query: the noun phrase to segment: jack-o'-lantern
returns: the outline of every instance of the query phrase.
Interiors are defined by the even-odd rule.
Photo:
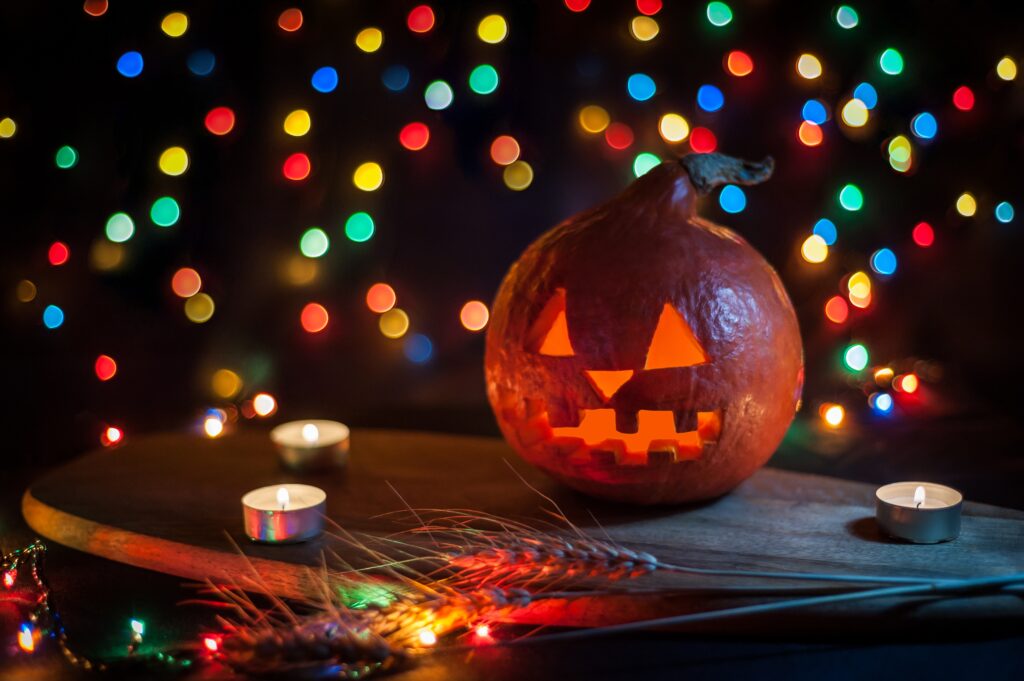
[[[718,154],[691,155],[656,166],[611,201],[566,220],[537,239],[511,268],[497,293],[487,337],[485,367],[489,400],[506,439],[525,459],[578,490],[604,498],[641,504],[676,503],[711,498],[725,493],[756,471],[774,452],[798,409],[803,377],[802,347],[795,312],[777,274],[761,255],[737,234],[696,215],[696,197],[723,183],[754,184],[769,177],[773,162],[749,163]]]

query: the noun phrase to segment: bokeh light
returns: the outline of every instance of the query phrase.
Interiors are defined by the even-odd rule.
[[[706,11],[706,15],[709,22],[714,26],[719,27],[723,27],[729,24],[733,18],[732,10],[728,4],[716,0],[707,4]]]
[[[418,151],[424,149],[428,144],[430,137],[429,127],[425,124],[420,122],[413,122],[404,126],[399,133],[399,140],[402,146],[411,151]]]
[[[63,169],[71,169],[77,165],[79,158],[77,150],[73,147],[69,145],[64,145],[59,148],[55,155],[55,163],[58,168]]]
[[[691,131],[687,120],[679,114],[675,113],[669,113],[662,116],[659,121],[659,133],[666,142],[675,143],[685,141]]]
[[[468,80],[470,88],[474,93],[482,95],[490,94],[497,90],[499,83],[499,76],[495,68],[489,64],[481,64],[473,69],[470,74]]]
[[[201,277],[195,269],[186,267],[177,270],[172,277],[171,282],[171,288],[174,294],[182,298],[190,298],[200,291],[202,283]]]
[[[213,299],[206,293],[200,292],[188,298],[185,302],[184,309],[186,317],[193,323],[204,323],[211,319],[215,310],[215,304]]]
[[[0,120],[0,139],[8,139],[13,137],[17,129],[17,125],[13,119],[9,117],[6,117]]]
[[[638,11],[645,15],[654,15],[661,11],[663,4],[662,0],[634,0]]]
[[[369,161],[359,165],[354,172],[353,177],[353,183],[358,189],[368,192],[374,191],[381,187],[384,181],[384,175],[382,167],[377,162]]]
[[[358,49],[366,53],[373,53],[380,49],[384,40],[383,32],[378,27],[369,27],[360,31],[355,38],[355,43]]]
[[[846,414],[844,407],[838,404],[830,403],[823,403],[819,410],[819,415],[828,427],[833,428],[837,428],[841,426],[845,419]]]
[[[881,275],[887,276],[894,274],[897,268],[897,258],[894,252],[888,248],[882,248],[875,251],[871,256],[869,261],[872,270]]]
[[[339,81],[339,76],[337,71],[334,67],[328,66],[323,66],[314,71],[311,77],[311,85],[314,90],[323,93],[328,93],[332,92],[337,88]]]
[[[892,396],[887,393],[876,392],[871,394],[868,399],[869,406],[877,413],[884,415],[889,413],[892,411],[894,402],[893,401]]]
[[[159,169],[164,173],[170,176],[179,176],[186,172],[189,166],[189,157],[185,149],[179,146],[172,146],[163,151],[160,156],[158,162]]]
[[[919,379],[913,372],[895,377],[892,382],[893,388],[899,392],[910,394],[917,392],[919,385]]]
[[[923,112],[914,116],[911,121],[911,130],[914,135],[920,139],[929,140],[934,138],[937,133],[937,121],[931,113],[927,112]]]
[[[142,73],[144,66],[144,61],[142,55],[137,51],[129,51],[122,54],[117,61],[117,69],[120,74],[128,78],[134,78],[138,76]]]
[[[283,129],[286,134],[295,137],[300,137],[306,135],[309,131],[311,127],[311,118],[309,112],[303,109],[298,109],[289,113],[286,117],[283,124]]]
[[[738,50],[733,50],[728,53],[726,57],[726,69],[731,75],[739,77],[745,77],[754,71],[754,63],[751,57],[745,52]]]
[[[624,150],[631,146],[634,140],[634,135],[632,129],[626,124],[620,122],[616,122],[609,125],[605,131],[605,140],[609,147],[618,150]]]
[[[507,135],[500,135],[493,140],[490,149],[490,157],[497,165],[506,166],[518,160],[521,152],[520,147],[517,141],[514,137]]]
[[[858,186],[854,184],[846,184],[840,191],[838,195],[838,200],[841,207],[848,211],[854,212],[862,209],[864,201],[863,194]]]
[[[811,147],[819,146],[823,140],[823,133],[820,126],[805,120],[799,125],[797,135],[799,140],[806,146]]]
[[[278,25],[284,32],[295,32],[299,30],[303,24],[303,12],[298,8],[288,8],[281,12],[278,18]]]
[[[504,17],[497,14],[492,14],[483,18],[478,25],[477,30],[478,37],[484,42],[491,44],[497,44],[504,40],[508,34],[508,26]]]
[[[1006,201],[1003,201],[996,205],[994,210],[994,214],[997,220],[1002,223],[1008,223],[1013,220],[1015,213],[1013,205]]]
[[[867,123],[869,116],[868,109],[862,101],[856,98],[852,98],[846,102],[841,111],[841,118],[846,125],[856,128],[862,127]]]
[[[962,111],[968,111],[974,108],[975,101],[975,96],[972,90],[965,85],[956,89],[953,94],[953,102],[955,107]]]
[[[210,385],[212,393],[216,396],[223,399],[231,399],[240,393],[243,387],[243,382],[241,378],[235,371],[226,368],[222,368],[215,371],[212,376]]]
[[[391,339],[398,339],[405,335],[408,330],[410,324],[408,315],[402,309],[394,307],[382,313],[378,320],[379,329],[384,336]]]
[[[804,120],[819,126],[825,123],[828,119],[828,110],[824,103],[820,100],[814,99],[810,99],[805,102],[801,110],[801,115]]]
[[[930,224],[926,222],[920,222],[912,229],[912,239],[917,246],[925,248],[933,245],[935,237],[934,230]]]
[[[37,295],[37,286],[30,280],[24,279],[19,281],[16,287],[16,298],[20,301],[18,302],[27,303],[33,301]]]
[[[862,371],[867,366],[869,359],[869,354],[867,348],[862,344],[856,343],[848,346],[843,353],[843,361],[846,367],[850,370],[856,372]]]
[[[381,78],[382,82],[387,89],[393,92],[399,92],[404,90],[408,85],[410,78],[410,73],[408,69],[401,65],[391,65],[382,72]]]
[[[712,112],[720,110],[724,104],[724,96],[722,92],[718,87],[708,84],[698,87],[697,98],[697,103],[699,107],[705,111]]]
[[[864,272],[859,271],[850,276],[847,282],[848,296],[850,303],[856,307],[864,309],[870,305],[872,296],[872,285],[870,277]]]
[[[648,16],[635,16],[630,23],[630,33],[632,37],[641,42],[647,42],[653,39],[658,35],[660,28],[658,22],[654,19]]]
[[[48,250],[47,257],[51,266],[61,266],[67,263],[70,257],[70,249],[64,242],[57,241],[52,243]]]
[[[300,316],[300,322],[303,329],[308,333],[317,333],[321,332],[327,327],[329,320],[328,312],[324,306],[315,302],[309,302],[302,310]]]
[[[645,174],[661,163],[661,159],[655,154],[648,152],[642,152],[635,157],[633,165],[634,176],[639,177]]]
[[[213,109],[208,112],[205,118],[204,123],[207,130],[213,134],[220,136],[226,135],[231,132],[235,124],[235,115],[232,109],[225,106],[221,106]]]
[[[424,97],[426,105],[433,110],[442,110],[448,108],[452,103],[454,95],[452,89],[448,83],[442,80],[437,80],[430,83],[425,90]]]
[[[582,108],[578,115],[578,120],[581,128],[586,132],[592,134],[597,134],[602,132],[610,125],[610,117],[608,113],[604,108],[597,105],[589,105]]]
[[[195,75],[202,77],[210,75],[214,70],[216,63],[216,57],[212,52],[206,49],[202,49],[194,51],[190,54],[186,61],[189,70]]]
[[[835,16],[835,21],[841,28],[849,30],[855,28],[859,22],[859,15],[853,7],[846,5],[841,5],[836,9]]]
[[[368,290],[366,297],[366,303],[368,308],[375,313],[381,314],[392,309],[397,301],[397,297],[393,288],[389,285],[385,283],[374,283]]]
[[[653,78],[646,74],[642,73],[633,73],[627,80],[627,90],[630,97],[637,101],[646,101],[652,98],[656,93],[657,88]]]
[[[318,258],[327,253],[330,245],[330,241],[328,236],[325,231],[318,227],[312,227],[305,231],[300,239],[300,251],[305,257],[312,258]]]
[[[179,204],[173,197],[167,196],[156,199],[153,203],[150,210],[150,217],[153,223],[162,227],[167,227],[172,226],[179,221],[181,213]]]
[[[126,250],[123,244],[112,242],[105,238],[97,238],[92,243],[89,254],[89,258],[90,266],[95,270],[103,272],[111,271],[117,269],[123,262],[125,258]]]
[[[65,319],[64,311],[57,305],[50,304],[45,307],[42,314],[42,320],[47,329],[54,329],[58,328],[64,323]]]
[[[126,213],[118,212],[110,216],[106,222],[105,233],[109,240],[116,243],[122,243],[128,240],[134,235],[135,229],[133,220]]]
[[[409,336],[405,341],[403,345],[403,351],[407,359],[417,364],[421,364],[429,361],[433,353],[433,344],[429,338],[423,334],[416,333]]]
[[[209,415],[204,418],[203,423],[203,431],[206,436],[211,439],[214,439],[222,435],[224,431],[224,422],[219,416]]]
[[[409,13],[407,17],[407,25],[410,31],[421,34],[426,33],[433,29],[435,22],[435,14],[430,6],[425,4],[414,7]]]
[[[816,234],[811,234],[803,242],[800,250],[802,258],[807,262],[816,264],[824,262],[828,256],[828,246],[823,238]]]
[[[1015,79],[1017,75],[1017,64],[1010,56],[1005,56],[1000,59],[996,66],[996,73],[999,78],[1005,81],[1011,81]]]
[[[894,48],[885,48],[879,57],[879,66],[883,73],[890,75],[899,75],[904,70],[904,62],[902,54]]]
[[[969,192],[965,192],[956,199],[956,210],[961,216],[968,217],[974,216],[977,210],[977,203],[975,197]]]
[[[565,5],[571,12],[584,12],[589,6],[592,0],[564,0]]]
[[[826,302],[824,310],[826,318],[830,321],[836,324],[842,324],[847,320],[849,313],[849,308],[845,299],[840,296],[833,296]]]
[[[869,82],[862,82],[854,88],[853,97],[860,100],[868,110],[874,109],[878,102],[878,97],[876,89]]]
[[[122,429],[112,426],[108,426],[101,434],[100,439],[101,445],[105,447],[111,447],[121,443],[124,437],[124,432]]]
[[[507,187],[515,191],[522,191],[529,187],[533,180],[534,176],[532,167],[526,161],[518,160],[513,163],[505,167],[503,173],[503,180]]]
[[[709,129],[704,127],[696,127],[691,131],[690,140],[690,145],[692,150],[696,153],[709,153],[714,152],[717,147],[717,139],[713,132]]]
[[[470,331],[476,332],[484,329],[489,321],[489,311],[487,305],[481,301],[477,300],[472,300],[465,303],[461,308],[459,318],[463,327]]]
[[[375,224],[371,216],[365,212],[356,212],[349,216],[345,223],[344,230],[346,236],[349,240],[359,243],[368,241],[374,235],[375,229]]]
[[[831,246],[836,242],[838,235],[838,231],[834,222],[827,218],[822,218],[817,221],[812,229],[812,233],[822,238],[826,245]]]
[[[805,53],[800,55],[797,61],[796,68],[799,75],[805,79],[812,80],[821,76],[823,72],[823,68],[819,58],[812,54]]]
[[[175,38],[180,37],[185,34],[188,28],[189,22],[187,15],[181,12],[171,12],[164,17],[161,22],[161,30],[170,37]]]
[[[722,210],[728,213],[733,214],[741,212],[745,209],[747,202],[744,191],[737,185],[728,184],[723,187],[719,194],[719,203]]]
[[[287,157],[282,166],[282,173],[286,179],[293,181],[301,181],[305,179],[310,175],[312,167],[309,156],[301,152],[296,152]]]
[[[256,415],[263,417],[271,416],[277,409],[277,401],[271,394],[263,392],[256,394],[253,398],[253,409]]]
[[[94,17],[99,17],[103,15],[108,11],[109,5],[108,0],[85,0],[83,7],[84,12],[88,15]]]

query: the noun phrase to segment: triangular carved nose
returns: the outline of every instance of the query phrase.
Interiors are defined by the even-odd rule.
[[[607,402],[634,374],[634,370],[585,370],[585,374],[597,393]]]

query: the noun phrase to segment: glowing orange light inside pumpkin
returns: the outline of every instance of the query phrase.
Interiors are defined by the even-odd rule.
[[[610,399],[634,374],[634,370],[608,370],[604,371],[592,370],[585,370],[585,374],[598,394],[606,401]]]
[[[697,430],[678,432],[673,411],[659,410],[638,410],[637,415],[637,431],[633,433],[620,433],[616,426],[615,409],[594,409],[584,411],[579,426],[557,427],[551,429],[555,437],[575,438],[582,439],[585,444],[591,446],[606,445],[613,451],[621,446],[622,463],[628,463],[630,459],[640,461],[652,450],[674,451],[676,460],[692,459],[700,457],[704,442],[717,440],[720,433],[721,423],[719,415],[715,412],[697,412]]]
[[[708,357],[681,314],[672,305],[665,303],[649,348],[644,368],[651,369],[692,366],[707,363]]]
[[[558,288],[538,316],[531,330],[527,343],[529,348],[544,355],[567,357],[575,354],[569,338],[566,314],[566,297],[564,289]]]

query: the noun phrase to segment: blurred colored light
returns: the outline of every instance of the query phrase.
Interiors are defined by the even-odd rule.
[[[641,73],[636,73],[629,76],[627,83],[627,90],[630,96],[635,100],[640,101],[644,101],[648,100],[656,94],[656,85],[653,79],[648,75]]]
[[[124,433],[122,429],[112,426],[108,426],[101,434],[100,441],[103,447],[110,447],[116,445],[122,441],[124,437]]]
[[[633,170],[635,177],[639,177],[645,174],[661,163],[661,159],[655,154],[647,152],[642,152],[635,157],[633,165]]]
[[[1002,223],[1008,223],[1013,220],[1015,213],[1014,207],[1009,202],[1003,201],[998,204],[995,208],[994,213],[997,220]]]
[[[33,653],[35,649],[35,636],[34,629],[28,624],[22,624],[18,630],[17,641],[19,648],[26,653]]]
[[[958,109],[964,111],[969,111],[974,107],[975,101],[975,97],[973,92],[968,86],[961,86],[954,91],[953,98],[954,106]]]
[[[181,12],[173,12],[166,15],[161,22],[161,30],[170,37],[175,38],[182,36],[187,30],[189,22],[187,15]]]
[[[860,100],[868,110],[874,109],[878,102],[878,97],[876,89],[870,83],[862,82],[853,90],[853,97]]]
[[[85,13],[93,17],[99,17],[106,13],[109,7],[108,0],[85,0],[83,7]]]
[[[847,347],[843,355],[843,361],[847,368],[856,372],[862,371],[867,366],[869,359],[869,355],[866,347],[862,344],[857,343]]]
[[[237,395],[243,388],[243,382],[240,376],[235,372],[226,368],[216,370],[211,379],[211,390],[215,396],[225,399],[230,399]]]
[[[224,106],[213,108],[208,112],[204,122],[207,130],[213,134],[221,136],[228,134],[234,128],[235,122],[235,114],[231,108]]]
[[[900,52],[894,48],[886,48],[881,54],[879,58],[879,65],[882,71],[889,75],[899,75],[904,70],[904,61]]]
[[[577,12],[581,12],[585,10],[589,7],[591,0],[564,0],[565,5],[570,11]]]
[[[58,241],[52,243],[48,250],[48,261],[53,266],[61,266],[68,262],[70,255],[70,250],[68,246],[62,242]]]
[[[692,130],[690,137],[690,145],[693,151],[697,153],[711,153],[717,148],[717,140],[714,134],[710,129],[703,127],[697,127]]]
[[[305,179],[311,174],[311,162],[309,158],[305,153],[298,152],[289,156],[285,161],[282,167],[282,173],[286,179],[294,181],[300,181]]]
[[[120,243],[115,243],[103,238],[99,238],[94,240],[91,246],[89,257],[91,267],[98,271],[110,271],[118,268],[124,259],[126,248]]]
[[[743,77],[748,75],[754,71],[754,64],[752,58],[745,52],[738,50],[734,50],[729,52],[726,58],[726,70],[731,74],[738,77]]]
[[[519,160],[505,167],[503,174],[503,180],[507,187],[515,191],[522,191],[529,187],[533,180],[534,174],[531,166],[524,161]]]
[[[1005,81],[1011,81],[1015,79],[1017,75],[1017,66],[1015,61],[1009,56],[1005,56],[996,64],[996,73],[999,78]]]
[[[385,283],[376,283],[369,288],[366,297],[366,303],[369,309],[374,312],[380,314],[392,309],[397,301],[397,297],[393,288]]]
[[[300,108],[289,113],[284,120],[283,127],[284,132],[290,136],[299,137],[306,135],[309,131],[311,127],[311,119],[308,111]]]
[[[410,78],[410,74],[407,68],[401,65],[392,65],[383,71],[381,77],[382,82],[388,90],[395,92],[403,91],[408,85]]]
[[[623,150],[631,146],[634,140],[634,136],[630,127],[624,123],[616,122],[610,124],[605,131],[605,139],[607,144],[612,148],[618,150]]]
[[[816,264],[826,261],[828,254],[828,246],[823,238],[816,234],[812,234],[805,239],[801,246],[801,255],[805,261]]]
[[[360,164],[355,171],[353,175],[353,183],[359,189],[367,192],[374,191],[381,187],[384,181],[384,175],[382,167],[378,163],[370,161]]]
[[[868,110],[864,103],[856,97],[848,101],[843,107],[841,113],[841,118],[848,126],[857,128],[863,126],[867,123],[869,115]]]
[[[58,149],[55,155],[55,162],[58,168],[65,169],[70,169],[77,165],[79,158],[77,150],[73,147],[69,145],[64,145]]]
[[[934,242],[934,231],[930,224],[926,222],[920,222],[912,229],[912,238],[916,245],[923,247],[930,247]]]
[[[959,196],[956,202],[956,209],[959,214],[965,217],[970,217],[976,214],[977,204],[976,200],[971,193],[965,192]]]
[[[256,414],[261,417],[265,417],[273,414],[277,408],[277,403],[275,398],[268,393],[257,393],[253,399],[253,409]]]
[[[719,195],[719,202],[721,207],[725,212],[733,214],[741,212],[745,209],[747,201],[743,190],[738,186],[729,184],[724,186]]]
[[[187,59],[187,65],[190,71],[195,75],[203,77],[209,75],[214,70],[216,63],[215,55],[210,51],[206,49],[200,49],[191,53]]]
[[[863,309],[869,307],[871,300],[871,281],[868,275],[863,272],[857,272],[849,277],[847,284],[850,303],[859,308]]]
[[[180,209],[179,205],[175,199],[169,196],[164,196],[155,200],[151,207],[150,216],[153,223],[162,227],[168,227],[177,223],[180,218]]]
[[[800,123],[798,130],[798,138],[805,146],[812,147],[819,146],[823,140],[823,133],[820,126],[806,120]]]
[[[294,32],[299,30],[303,23],[303,16],[302,11],[298,8],[288,8],[281,12],[278,18],[278,25],[283,31],[290,32]]]
[[[180,176],[189,168],[189,158],[185,148],[178,146],[173,146],[163,151],[160,156],[158,162],[159,169],[166,174],[172,176]]]
[[[497,72],[494,67],[488,64],[481,64],[472,70],[469,77],[469,85],[471,90],[477,94],[485,95],[493,93],[497,88],[499,84],[499,77]]]
[[[420,5],[413,8],[409,13],[407,17],[407,26],[412,32],[419,33],[427,33],[435,26],[435,15],[432,9],[429,5]]]
[[[648,16],[637,16],[632,19],[630,23],[630,33],[637,41],[646,42],[655,38],[659,32],[660,28],[656,20]]]
[[[144,65],[144,61],[141,53],[134,51],[129,51],[122,54],[117,62],[117,69],[120,74],[126,77],[131,78],[136,77],[142,73]]]
[[[875,370],[873,377],[876,384],[881,387],[889,386],[894,376],[894,371],[889,367],[882,367]]]
[[[815,224],[812,230],[813,234],[820,236],[827,246],[832,246],[836,242],[838,234],[836,225],[830,220],[826,218],[820,218]]]
[[[610,122],[610,117],[605,109],[596,105],[589,105],[582,108],[578,115],[579,124],[584,131],[592,134],[596,134],[605,130],[608,126]]]
[[[937,133],[937,121],[931,113],[923,112],[913,117],[911,121],[911,130],[914,135],[921,139],[933,139]]]
[[[19,302],[25,303],[30,302],[36,298],[37,292],[37,288],[33,282],[26,279],[24,279],[19,281],[16,287],[16,296]]]
[[[433,354],[433,344],[427,336],[418,333],[410,336],[406,339],[403,347],[403,351],[406,357],[411,361],[415,363],[420,364],[427,362]]]
[[[203,422],[203,429],[206,436],[212,439],[216,438],[223,434],[224,429],[224,425],[220,418],[213,416],[207,416]]]
[[[211,653],[216,653],[219,648],[219,644],[216,638],[209,636],[203,637],[203,644],[206,650]]]
[[[706,15],[710,23],[717,27],[721,27],[725,26],[731,22],[733,18],[732,10],[725,2],[714,1],[707,4]]]
[[[819,126],[825,123],[828,119],[828,111],[824,104],[820,100],[810,99],[804,103],[801,113],[804,120]]]
[[[852,211],[859,211],[863,206],[863,195],[859,187],[853,184],[846,184],[840,191],[838,197],[839,203],[845,210]]]
[[[317,91],[323,93],[329,93],[335,90],[339,81],[338,71],[333,67],[327,65],[316,70],[311,77],[311,85]]]
[[[489,311],[485,303],[477,300],[471,300],[464,304],[460,311],[460,321],[464,328],[470,331],[479,331],[485,328],[489,320]]]
[[[453,92],[451,87],[444,80],[438,80],[430,83],[425,90],[424,97],[427,107],[433,110],[441,110],[445,109],[451,105],[453,100]]]
[[[869,406],[878,413],[883,414],[887,414],[891,412],[893,407],[893,401],[892,396],[887,393],[873,393],[868,397]]]
[[[849,313],[849,308],[845,299],[840,296],[834,296],[826,302],[825,309],[825,315],[828,320],[836,324],[842,324],[847,320]]]
[[[9,117],[6,117],[0,120],[0,139],[7,139],[13,137],[17,128],[15,121]]]
[[[60,307],[50,304],[52,305],[47,305],[42,314],[42,319],[45,326],[49,329],[55,329],[61,326],[64,322],[65,315],[63,311]]]
[[[305,256],[309,258],[318,258],[324,255],[328,251],[330,243],[328,235],[320,227],[312,227],[304,232],[300,240],[300,252]]]
[[[189,298],[199,292],[202,284],[201,278],[198,272],[191,268],[181,268],[174,273],[171,280],[171,287],[173,292],[178,296],[184,298]]]
[[[399,308],[391,308],[380,315],[378,322],[380,331],[386,337],[392,339],[400,338],[405,335],[409,327],[409,319],[407,314]]]
[[[836,23],[843,29],[853,29],[859,24],[859,16],[855,9],[847,5],[841,5],[836,9],[835,18]]]
[[[720,110],[724,104],[724,96],[721,90],[713,85],[703,85],[699,87],[697,94],[697,102],[699,107],[704,110],[710,112],[714,112]]]
[[[882,248],[875,251],[870,258],[870,266],[878,274],[887,276],[895,273],[897,266],[897,259],[895,254],[890,248]]]
[[[498,165],[507,166],[519,159],[521,151],[518,142],[512,136],[506,135],[501,135],[494,139],[490,148],[490,155],[493,161]]]
[[[659,122],[659,133],[666,142],[674,143],[683,141],[688,137],[690,130],[687,120],[681,115],[674,113],[669,113],[662,116]]]
[[[895,378],[893,382],[894,389],[907,394],[915,393],[919,387],[919,380],[915,374],[909,373]]]
[[[645,15],[654,15],[661,11],[662,7],[662,0],[636,0],[636,6],[638,11]]]
[[[804,53],[798,58],[796,68],[799,75],[804,78],[809,80],[819,78],[822,74],[823,70],[821,62],[815,55]]]
[[[420,122],[412,122],[403,127],[399,134],[399,140],[402,146],[411,151],[419,151],[426,147],[429,141],[430,134],[428,126]]]
[[[315,280],[319,271],[319,268],[316,260],[307,258],[298,253],[294,253],[286,258],[281,269],[282,278],[289,284],[293,286],[303,286],[310,283]]]
[[[507,37],[508,31],[507,21],[501,15],[495,14],[487,16],[479,22],[477,29],[477,33],[480,39],[486,43],[495,44],[499,43]]]
[[[418,633],[419,642],[425,646],[434,646],[437,642],[437,637],[436,633],[429,629],[423,629]]]
[[[117,243],[123,243],[132,237],[135,230],[133,221],[126,213],[120,212],[112,215],[108,218],[105,229],[105,234],[110,241]]]
[[[491,631],[490,626],[486,624],[481,624],[475,627],[474,632],[475,636],[479,638],[489,638]]]
[[[344,229],[346,237],[353,242],[366,242],[373,236],[375,229],[375,225],[371,216],[365,212],[356,212],[350,216],[346,221]]]
[[[845,410],[841,405],[835,404],[827,403],[822,405],[819,411],[821,417],[830,428],[837,428],[842,424],[845,418]]]
[[[322,331],[327,327],[329,319],[328,313],[325,307],[319,303],[311,302],[306,305],[301,312],[300,319],[301,325],[304,330],[309,333],[318,333]]]
[[[184,308],[185,314],[188,319],[195,323],[205,323],[213,316],[215,309],[215,305],[213,300],[208,294],[200,292],[188,298],[185,303]]]
[[[379,28],[373,27],[369,27],[360,31],[355,38],[355,45],[362,51],[366,53],[373,53],[380,49],[383,43],[384,37],[382,32]]]
[[[887,150],[891,159],[901,163],[906,163],[911,159],[912,149],[909,139],[902,135],[897,135],[889,142]]]

